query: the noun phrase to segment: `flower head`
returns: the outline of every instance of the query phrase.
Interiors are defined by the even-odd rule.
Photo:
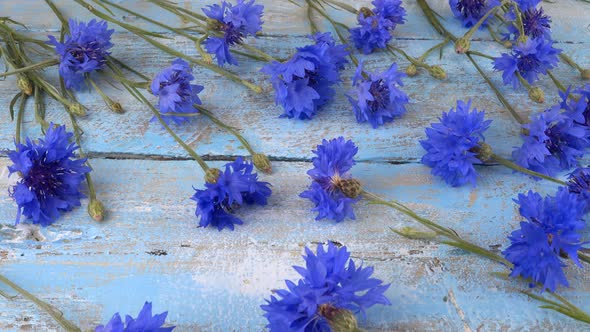
[[[391,65],[387,71],[376,74],[371,73],[369,77],[363,78],[363,64],[362,61],[359,65],[353,78],[353,89],[348,98],[353,107],[358,123],[369,122],[375,128],[404,114],[406,110],[405,107],[409,100],[407,95],[397,87],[404,86],[401,79],[405,74],[398,71],[395,63]]]
[[[520,10],[523,11],[534,8],[543,0],[515,0],[516,4],[517,3]]]
[[[166,68],[156,75],[152,81],[150,87],[153,94],[159,97],[159,110],[167,124],[174,121],[177,125],[189,120],[187,117],[171,115],[166,115],[166,113],[176,113],[189,114],[198,112],[193,104],[202,104],[197,94],[203,90],[203,86],[191,84],[194,79],[191,68],[187,62],[179,58],[172,62],[171,66]]]
[[[316,206],[311,210],[319,212],[315,220],[326,218],[340,222],[347,218],[355,219],[355,215],[353,209],[353,204],[357,202],[358,198],[354,197],[350,197],[343,192],[347,189],[342,188],[353,180],[348,172],[355,163],[354,157],[359,150],[351,140],[346,141],[343,136],[329,141],[324,139],[317,149],[312,151],[316,156],[312,158],[313,168],[306,173],[312,178],[312,183],[308,189],[300,194],[300,197],[310,199]]]
[[[152,306],[151,302],[146,302],[136,318],[126,315],[124,324],[119,313],[115,313],[107,324],[108,325],[100,325],[95,328],[95,332],[171,332],[176,327],[161,327],[165,324],[165,320],[167,316],[167,312],[166,312],[152,316]]]
[[[241,220],[232,214],[236,209],[245,204],[252,205],[252,204],[267,205],[267,199],[271,194],[269,183],[258,181],[257,173],[253,173],[253,164],[244,161],[241,157],[235,161],[225,165],[225,170],[219,174],[216,182],[212,183],[205,183],[206,189],[197,189],[192,199],[196,201],[197,205],[195,215],[201,218],[199,225],[202,227],[212,226],[217,227],[219,231],[225,228],[233,230],[235,224],[244,224]]]
[[[312,37],[315,43],[298,49],[297,53],[285,63],[273,62],[265,66],[261,71],[270,75],[275,91],[275,104],[283,106],[284,112],[281,117],[304,119],[311,119],[321,107],[330,102],[335,94],[332,86],[340,81],[340,72],[346,62],[345,57],[349,54],[344,45],[336,45],[330,33],[318,33]]]
[[[426,128],[427,139],[419,142],[427,152],[422,158],[422,163],[432,168],[432,174],[442,177],[447,183],[454,187],[463,185],[467,183],[476,184],[477,172],[472,164],[485,161],[478,158],[478,150],[484,139],[483,133],[489,128],[491,120],[484,120],[485,111],[478,112],[475,107],[471,112],[471,99],[466,103],[458,99],[456,109],[451,108],[448,113],[443,112],[440,122],[431,124],[431,128]]]
[[[392,39],[391,33],[398,24],[403,24],[405,21],[404,16],[407,14],[400,0],[374,0],[372,3],[375,7],[371,10],[365,8],[358,14],[358,22],[359,26],[350,29],[350,37],[356,48],[360,50],[365,54],[370,54],[376,49],[382,49],[387,47],[387,43]]]
[[[230,46],[242,44],[244,38],[248,36],[255,36],[262,28],[262,17],[264,6],[260,5],[254,4],[254,0],[238,0],[235,5],[222,1],[221,5],[215,4],[202,9],[209,18],[213,20],[211,25],[213,29],[222,33],[223,37],[208,37],[204,44],[208,53],[216,55],[217,62],[221,67],[226,63],[234,65],[238,64],[237,60],[233,57],[230,51]]]
[[[489,11],[501,3],[497,0],[449,0],[449,4],[455,17],[461,19],[464,27],[468,28],[473,26]],[[483,23],[480,28],[484,27],[492,19],[490,15]]]
[[[590,167],[581,167],[583,168],[578,168],[569,174],[567,187],[570,193],[578,195],[579,199],[586,203],[586,212],[590,211]]]
[[[533,7],[522,12],[522,21],[524,34],[531,38],[542,38],[551,40],[551,20],[549,16],[545,15],[543,8],[535,8]],[[507,39],[511,39],[512,41],[516,42],[520,36],[520,32],[515,22],[512,22],[508,27]],[[507,20],[514,21],[516,18],[513,10],[506,13]],[[513,40],[509,37],[513,35]]]
[[[503,71],[502,75],[504,84],[507,85],[512,84],[513,88],[518,88],[521,84],[517,75],[518,72],[529,84],[533,84],[538,78],[539,74],[545,75],[547,71],[554,68],[559,63],[558,54],[562,51],[553,47],[553,41],[543,38],[528,38],[526,42],[516,44],[513,48],[511,54],[504,53],[493,61],[494,70]]]
[[[85,197],[80,191],[80,186],[91,169],[84,165],[87,159],[76,159],[74,151],[78,149],[77,145],[69,142],[74,134],[66,132],[65,126],[55,126],[51,123],[43,139],[34,142],[28,137],[25,144],[16,144],[16,150],[7,153],[13,164],[8,167],[10,174],[18,173],[21,177],[11,190],[9,195],[16,201],[18,208],[16,223],[19,223],[21,215],[31,219],[33,223],[45,226],[52,224],[63,212],[72,210],[75,206],[80,206],[80,199]]]
[[[510,237],[511,244],[503,253],[507,260],[514,264],[511,275],[514,277],[519,276],[532,279],[530,286],[534,287],[536,283],[542,284],[542,289],[553,291],[560,285],[569,286],[563,270],[564,264],[559,257],[571,258],[576,264],[580,265],[577,252],[581,247],[580,236],[577,232],[586,226],[582,218],[586,208],[586,202],[579,199],[578,195],[569,192],[567,188],[560,187],[555,196],[548,196],[543,198],[538,194],[531,191],[525,195],[521,193],[515,201],[520,205],[519,209],[521,216],[528,220],[520,223],[520,229],[513,232]]]
[[[55,37],[49,36],[48,44],[55,46],[56,54],[60,56],[60,61],[59,70],[60,76],[64,79],[66,87],[70,89],[80,90],[84,87],[83,83],[86,75],[95,71],[102,69],[110,52],[108,51],[113,45],[110,40],[114,30],[108,30],[106,21],[100,21],[92,20],[87,23],[76,21],[70,18],[69,23],[69,34],[66,38],[64,43],[59,42]]]
[[[585,126],[580,124],[576,121],[576,116],[570,112],[563,112],[558,104],[557,105],[534,116],[531,122],[523,126],[527,132],[527,135],[522,135],[523,143],[521,147],[515,149],[512,154],[513,158],[518,165],[540,173],[552,176],[561,170],[570,169],[578,164],[578,159],[583,156],[586,148],[590,147],[590,130]]]
[[[352,312],[364,314],[366,309],[376,304],[390,305],[391,304],[384,294],[390,285],[383,285],[382,281],[371,277],[374,268],[361,266],[357,267],[346,247],[338,248],[330,242],[326,251],[321,243],[317,248],[317,255],[306,247],[305,267],[294,266],[294,269],[301,275],[301,279],[296,283],[288,280],[286,282],[287,288],[276,291],[277,296],[271,296],[266,305],[261,306],[269,323],[267,327],[272,331],[305,331],[309,332],[332,331],[330,327],[332,316],[328,313],[338,310],[347,310]]]
[[[584,124],[590,127],[590,84],[586,84],[586,85],[576,90],[576,91],[580,96],[579,100],[576,102],[575,107],[576,111],[580,109],[582,110],[582,114],[584,118]],[[566,96],[563,100],[567,100]]]

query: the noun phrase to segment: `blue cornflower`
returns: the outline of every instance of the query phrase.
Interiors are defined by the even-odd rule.
[[[330,33],[318,33],[312,37],[315,43],[298,49],[297,53],[289,60],[283,63],[273,62],[263,67],[262,72],[270,75],[275,91],[275,103],[283,107],[284,111],[281,117],[304,119],[311,119],[323,105],[331,101],[335,93],[332,86],[340,81],[340,71],[347,62],[345,58],[348,54],[345,45],[336,45]]]
[[[501,3],[497,0],[449,0],[450,7],[455,17],[461,19],[464,27],[468,28],[473,26],[489,11]],[[479,28],[482,28],[488,24],[493,18],[490,15]]]
[[[307,198],[313,202],[315,206],[312,210],[318,212],[316,220],[325,218],[334,220],[340,222],[347,218],[355,219],[355,215],[353,209],[353,204],[359,200],[356,196],[349,193],[345,194],[349,186],[355,186],[355,181],[348,172],[355,163],[354,157],[359,150],[351,140],[346,141],[342,136],[328,141],[324,139],[317,149],[312,151],[316,156],[312,158],[313,168],[306,173],[313,179],[312,183],[308,189],[300,194],[300,197]]]
[[[571,173],[569,174],[567,187],[570,192],[578,195],[579,199],[586,203],[586,212],[590,212],[590,167],[582,167],[576,169]]]
[[[470,113],[471,99],[466,103],[458,99],[456,109],[451,108],[448,113],[443,112],[440,122],[431,124],[431,128],[426,128],[427,139],[419,142],[427,152],[422,158],[422,163],[432,168],[431,174],[441,177],[453,187],[461,186],[468,182],[475,186],[477,175],[473,164],[486,161],[478,159],[478,152],[480,148],[480,143],[484,141],[483,133],[489,128],[491,120],[485,120],[485,111],[478,112],[475,107]]]
[[[70,89],[80,90],[84,87],[83,83],[86,75],[95,71],[103,68],[110,53],[108,51],[113,45],[110,40],[114,30],[108,30],[106,21],[100,21],[92,20],[87,23],[76,21],[70,18],[69,23],[69,34],[66,38],[64,43],[59,42],[54,36],[49,36],[49,41],[46,43],[54,45],[56,54],[60,57],[59,74],[64,79],[66,87]]]
[[[346,247],[338,248],[329,242],[327,251],[320,243],[317,248],[317,255],[306,247],[305,267],[293,266],[302,277],[297,283],[286,280],[287,289],[276,290],[277,296],[272,295],[265,305],[261,306],[269,323],[267,327],[272,331],[302,331],[309,332],[332,331],[330,326],[336,318],[335,313],[342,311],[365,314],[365,310],[376,304],[390,305],[391,303],[384,294],[390,285],[383,285],[383,281],[371,277],[374,268],[361,266],[357,268]]]
[[[225,228],[233,230],[235,224],[244,224],[239,218],[233,215],[233,212],[242,205],[246,204],[250,205],[254,204],[263,205],[267,205],[267,199],[271,194],[269,183],[258,181],[257,173],[253,173],[253,165],[245,161],[240,157],[234,161],[225,165],[225,171],[220,172],[218,179],[215,183],[205,183],[206,189],[202,190],[198,189],[192,198],[197,204],[195,215],[201,218],[199,225],[202,227],[212,226],[217,227],[219,231]]]
[[[543,38],[529,38],[523,43],[519,43],[514,46],[510,54],[504,53],[493,61],[494,69],[498,71],[503,71],[502,77],[505,85],[511,84],[515,88],[520,87],[520,81],[516,74],[520,74],[529,84],[533,84],[538,78],[539,74],[547,75],[547,70],[553,69],[559,63],[558,54],[562,51],[553,47],[553,41]]]
[[[171,331],[176,327],[161,327],[165,324],[165,320],[167,316],[167,312],[166,312],[152,316],[152,306],[151,302],[145,302],[145,303],[136,319],[126,315],[124,324],[119,313],[115,313],[108,323],[105,325],[100,325],[95,328],[95,332],[167,332]]]
[[[404,86],[401,79],[405,74],[398,71],[395,63],[391,65],[387,71],[377,74],[369,73],[370,77],[363,78],[363,65],[362,61],[359,65],[353,78],[353,89],[348,98],[353,107],[358,123],[369,122],[375,128],[387,122],[393,121],[393,119],[402,115],[406,112],[405,105],[409,101],[408,96],[397,86]]]
[[[514,150],[512,154],[513,158],[518,165],[540,173],[552,176],[559,171],[569,169],[578,165],[578,159],[584,155],[584,150],[590,146],[590,131],[588,127],[577,122],[581,117],[571,112],[562,111],[560,105],[556,105],[551,108],[535,115],[530,123],[522,126],[528,134],[522,135],[523,141],[522,146]]]
[[[543,8],[531,8],[522,12],[522,19],[524,34],[531,38],[542,38],[551,40],[551,20],[549,16],[545,15]],[[520,31],[514,22],[516,18],[513,9],[505,14],[507,19],[513,22],[508,27],[508,33],[505,39],[516,42],[520,36]]]
[[[15,223],[20,223],[21,214],[30,219],[33,223],[48,226],[58,219],[62,212],[69,211],[80,204],[80,199],[85,197],[80,191],[80,186],[91,169],[84,165],[87,159],[77,159],[74,151],[78,149],[77,145],[69,142],[74,134],[66,132],[65,126],[54,126],[52,122],[47,130],[44,138],[34,142],[28,137],[25,144],[16,144],[16,150],[7,153],[13,164],[8,167],[10,174],[18,172],[21,177],[10,191],[10,195],[18,205],[18,211]]]
[[[523,11],[534,8],[543,0],[515,0],[516,4],[517,3],[520,10]]]
[[[536,282],[542,284],[542,289],[553,291],[560,285],[568,286],[568,282],[563,271],[564,264],[560,257],[572,259],[577,265],[581,266],[577,254],[582,245],[578,231],[584,228],[585,224],[582,217],[586,209],[586,202],[579,199],[578,195],[569,192],[567,188],[560,187],[555,196],[548,196],[543,198],[538,194],[531,191],[525,195],[521,193],[515,201],[520,205],[519,212],[527,221],[520,222],[520,229],[513,232],[510,237],[511,244],[503,253],[506,259],[514,265],[510,276],[516,277],[531,278],[530,287],[535,287]]]
[[[222,66],[226,63],[234,65],[238,65],[237,61],[232,55],[230,51],[230,46],[242,44],[244,38],[248,36],[255,36],[262,28],[262,17],[264,6],[255,4],[253,0],[248,1],[244,0],[238,0],[235,5],[222,1],[221,5],[215,4],[202,9],[207,16],[215,21],[212,25],[213,30],[221,32],[223,37],[208,37],[204,44],[208,53],[215,55],[219,65]]]
[[[586,84],[586,85],[576,90],[577,93],[581,95],[577,102],[573,101],[572,103],[575,103],[575,107],[576,111],[582,108],[582,114],[584,118],[584,122],[583,122],[586,126],[590,126],[590,84]],[[564,100],[568,99],[566,97]]]
[[[187,117],[182,116],[166,115],[166,113],[182,113],[186,114],[197,113],[198,111],[193,104],[202,104],[197,94],[202,91],[204,87],[190,83],[194,78],[190,64],[179,58],[172,62],[171,66],[166,68],[156,75],[152,81],[150,87],[153,94],[159,97],[159,109],[165,122],[169,124],[172,119],[177,125],[189,120]]]
[[[372,10],[367,8],[362,8],[357,18],[359,26],[350,29],[350,38],[356,48],[360,50],[365,54],[370,54],[376,49],[386,48],[388,43],[392,37],[391,33],[398,24],[404,24],[406,12],[402,5],[401,0],[375,0],[371,3],[375,6]]]

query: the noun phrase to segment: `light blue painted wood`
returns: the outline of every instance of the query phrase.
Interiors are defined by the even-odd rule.
[[[94,94],[80,94],[80,100],[91,108],[88,117],[80,121],[85,131],[84,148],[99,158],[93,160],[97,191],[109,209],[108,221],[99,225],[88,218],[83,207],[64,217],[56,225],[40,230],[12,227],[16,208],[5,190],[0,190],[0,271],[21,285],[62,309],[67,317],[87,329],[108,320],[114,312],[136,314],[145,299],[153,301],[155,312],[169,310],[169,321],[179,326],[178,331],[260,331],[265,323],[258,308],[275,288],[282,287],[285,279],[297,277],[290,265],[301,264],[302,247],[318,241],[335,240],[347,245],[355,257],[375,267],[377,276],[393,284],[387,293],[394,305],[371,309],[363,326],[372,331],[539,330],[581,331],[586,327],[560,315],[535,308],[537,304],[516,292],[526,286],[521,281],[506,282],[490,277],[489,271],[502,271],[498,265],[444,246],[405,240],[387,230],[415,223],[386,208],[358,204],[357,220],[339,224],[313,221],[309,203],[296,196],[308,185],[306,162],[274,162],[274,174],[262,177],[273,184],[274,193],[267,207],[239,211],[246,224],[232,233],[196,228],[191,185],[201,186],[202,173],[192,161],[152,161],[148,157],[187,157],[156,123],[149,123],[150,112],[125,93],[104,85],[105,90],[122,102],[128,113],[113,115]],[[467,238],[484,246],[507,244],[506,237],[520,221],[511,198],[530,189],[550,193],[556,187],[544,182],[535,182],[499,167],[479,167],[482,177],[477,188],[452,189],[430,176],[427,168],[416,163],[423,153],[418,143],[426,127],[459,99],[475,98],[476,107],[487,110],[494,122],[486,137],[500,154],[508,156],[512,147],[518,144],[518,128],[468,62],[449,47],[442,60],[429,59],[445,67],[450,77],[441,83],[425,75],[405,79],[405,90],[413,100],[405,117],[378,130],[356,123],[344,95],[349,88],[353,68],[346,69],[337,99],[312,121],[303,122],[277,118],[281,111],[273,104],[268,82],[258,71],[261,64],[243,60],[243,66],[233,70],[263,85],[267,94],[257,96],[209,72],[195,68],[197,81],[207,87],[201,98],[225,122],[240,128],[257,149],[276,158],[295,159],[310,158],[312,149],[323,137],[347,136],[360,145],[359,159],[366,161],[354,167],[354,173],[372,191],[411,204],[417,211],[454,229]],[[266,7],[266,33],[271,35],[252,42],[269,53],[286,57],[294,47],[306,44],[305,8],[296,8],[287,1],[262,0]],[[558,46],[571,54],[582,66],[590,67],[589,38],[590,6],[574,0],[543,4],[552,19]],[[245,154],[234,139],[200,118],[177,130],[198,152],[218,158]],[[0,330],[58,330],[51,318],[20,297],[10,301],[0,297]],[[441,39],[427,24],[414,2],[406,3],[408,22],[396,30],[396,45],[417,56]],[[172,59],[128,34],[117,31],[114,54],[152,75]],[[26,23],[42,37],[59,26],[41,0],[1,3],[0,11]],[[589,273],[572,266],[567,271],[573,287],[561,293],[584,309],[590,307]],[[547,79],[542,82],[548,101],[545,106],[530,103],[524,91],[502,90],[524,116],[555,102],[557,93]],[[14,128],[6,111],[0,113],[0,151],[12,148]],[[175,23],[169,16],[138,0],[117,1],[163,21]],[[451,16],[446,1],[430,1],[454,33],[464,31]],[[385,53],[366,57],[367,69],[385,70],[393,60]],[[16,91],[13,77],[0,82],[0,103],[5,106]],[[87,19],[91,16],[69,0],[56,1],[68,14]],[[574,70],[561,66],[555,73],[568,84],[581,84]],[[50,102],[47,118],[67,124],[62,108]],[[7,188],[14,179],[6,180],[7,158],[0,158],[0,188]],[[177,39],[166,42],[187,54],[196,54],[190,43]],[[40,135],[29,111],[24,133],[34,136]],[[473,42],[473,48],[490,53],[501,51],[487,42]],[[354,17],[333,11],[336,17],[352,25]],[[480,61],[500,86],[500,75],[491,73],[488,59]],[[127,15],[125,21],[159,31]],[[184,4],[193,8],[216,1],[206,0]],[[134,157],[142,160],[109,160],[103,157]],[[166,256],[149,255],[148,251],[165,250]],[[383,161],[411,162],[394,166]],[[38,242],[27,236],[33,230]],[[408,63],[398,58],[402,69]],[[362,0],[354,6],[370,3]]]

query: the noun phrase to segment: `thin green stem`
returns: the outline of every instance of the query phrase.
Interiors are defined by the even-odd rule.
[[[112,99],[107,95],[103,92],[103,91],[98,85],[91,77],[87,77],[86,79],[97,93],[99,94],[107,106],[110,107],[114,103]]]
[[[43,94],[40,88],[36,85],[34,85],[34,95],[35,115],[35,119],[43,129],[47,129],[49,125],[49,124],[45,119],[45,105],[43,99]]]
[[[445,46],[449,43],[450,40],[447,36],[442,42],[435,45],[424,52],[423,55],[418,58],[418,61],[423,62],[430,53],[435,50],[441,48]]]
[[[213,115],[213,113],[204,107],[195,103],[193,106],[198,109],[200,113],[201,113],[207,117],[218,126],[229,132],[237,138],[248,152],[252,155],[256,154],[256,153],[249,143],[239,132],[236,128],[227,125]]]
[[[0,78],[9,76],[21,73],[30,71],[44,68],[59,64],[59,60],[55,59],[49,59],[24,67],[18,68],[12,71],[1,73],[0,74]]]
[[[308,5],[307,10],[307,15],[308,21],[310,24],[310,29],[312,34],[315,34],[320,31],[318,27],[313,19],[312,10],[315,6],[312,5],[311,1],[307,0],[306,1]]]
[[[30,301],[36,304],[40,308],[46,312],[68,332],[79,332],[82,330],[74,324],[63,317],[63,313],[58,310],[51,305],[43,301],[37,297],[26,290],[22,288],[4,276],[0,274],[0,281],[8,286],[17,292]]]
[[[470,55],[474,55],[485,58],[492,60],[496,59],[492,56],[476,51],[474,51],[470,50],[469,53]]]
[[[519,172],[536,177],[540,178],[565,186],[568,184],[561,180],[548,176],[544,174],[533,171],[520,166],[511,161],[497,155],[493,153],[491,160],[492,160],[502,165]]]
[[[481,17],[476,24],[471,27],[464,35],[463,38],[469,40],[470,40],[473,35],[479,28],[488,17],[493,14],[498,10],[499,6],[497,6],[492,8]]]
[[[562,52],[560,54],[559,52],[559,57],[567,64],[573,68],[574,68],[580,72],[580,73],[584,71],[584,69],[580,66],[570,57],[566,54]]]
[[[514,1],[512,1],[512,5],[516,18],[516,22],[517,28],[519,31],[519,39],[523,38],[527,38],[524,32],[524,27],[522,19],[522,14],[519,8],[519,5]]]
[[[167,53],[184,59],[194,64],[208,69],[246,87],[257,93],[261,93],[262,89],[261,87],[243,79],[233,73],[211,64],[209,64],[202,60],[184,54],[149,37],[147,32],[136,27],[115,19],[110,16],[99,11],[83,0],[73,0],[77,3],[89,11],[96,16],[102,19],[117,25],[125,29],[143,39],[149,43]]]
[[[21,140],[21,130],[22,122],[26,104],[26,101],[28,97],[26,94],[22,93],[21,92],[19,108],[17,113],[16,124],[15,135],[15,139],[17,146],[20,144]]]
[[[547,73],[549,77],[550,77],[554,84],[557,88],[564,92],[567,91],[566,87],[556,78],[550,70],[547,70]]]
[[[578,252],[578,258],[582,261],[586,263],[590,264],[590,256],[582,253],[580,252]]]

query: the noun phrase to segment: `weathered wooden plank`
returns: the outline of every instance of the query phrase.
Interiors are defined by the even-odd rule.
[[[226,123],[242,129],[246,137],[260,151],[277,158],[309,158],[311,146],[321,137],[334,137],[340,135],[355,138],[361,147],[359,159],[371,160],[417,161],[423,152],[417,141],[424,137],[424,129],[455,104],[457,99],[473,98],[475,107],[488,111],[488,117],[495,121],[486,136],[499,153],[508,156],[514,146],[519,144],[517,125],[467,59],[448,48],[440,63],[448,73],[448,79],[444,81],[435,80],[423,72],[419,76],[405,79],[405,90],[410,97],[407,115],[374,131],[368,124],[357,124],[350,105],[344,95],[350,88],[350,78],[355,70],[349,67],[342,75],[344,81],[337,89],[338,97],[310,122],[277,118],[283,112],[274,105],[271,86],[266,77],[258,72],[262,64],[244,60],[238,72],[245,77],[250,77],[265,88],[265,94],[255,95],[240,86],[200,68],[195,69],[196,82],[207,86],[201,96],[205,104]],[[85,132],[84,148],[92,153],[154,155],[173,157],[187,157],[186,153],[155,123],[150,123],[151,112],[123,90],[117,90],[103,83],[105,91],[123,104],[128,113],[121,115],[113,114],[95,92],[86,92],[79,95],[81,101],[90,108],[89,115],[79,121]],[[176,127],[178,134],[200,153],[206,155],[239,155],[244,153],[235,139],[214,127],[208,120],[199,118],[186,125]],[[152,47],[127,36],[118,35],[116,41],[120,47],[114,53],[152,76],[173,59],[163,55]],[[557,100],[557,91],[547,77],[539,84],[545,91],[548,100],[544,106],[530,102],[524,89],[517,91],[501,85],[501,74],[492,72],[490,60],[478,59],[509,100],[525,118],[533,111],[541,110]],[[290,48],[307,43],[305,38],[293,37],[288,39],[276,38],[261,38],[258,42],[262,48],[273,54],[288,54]],[[7,110],[0,113],[0,150],[12,148],[14,129]],[[368,70],[384,70],[393,62],[389,55],[382,53],[365,57]],[[395,43],[412,54],[418,55],[436,43],[435,41],[399,41]],[[580,45],[558,44],[570,53],[583,65],[590,67],[590,54]],[[0,103],[7,105],[16,91],[15,77],[0,82]],[[582,84],[579,74],[562,64],[555,73],[566,84]],[[67,117],[61,106],[51,102],[48,107],[48,119],[67,124]],[[31,110],[26,116],[25,132],[34,137],[40,134]],[[196,53],[191,44],[181,40],[174,40],[169,44],[188,54]],[[489,43],[473,42],[473,48],[489,53],[500,52],[499,48]],[[398,59],[401,69],[408,65],[404,59]],[[48,71],[54,79],[57,73]],[[314,133],[312,140],[304,139]],[[435,57],[431,63],[439,63]]]
[[[577,0],[563,0],[558,2],[543,2],[542,6],[552,18],[552,25],[555,39],[571,42],[586,42],[590,36],[590,32],[587,27],[589,23],[590,7]],[[307,8],[303,0],[296,1],[302,6],[297,6],[286,0],[256,0],[265,6],[265,16],[264,33],[274,35],[304,35],[310,33],[307,21]],[[59,30],[59,21],[52,15],[48,15],[49,7],[41,0],[23,0],[18,3],[14,2],[4,2],[0,7],[14,19],[25,22],[31,29],[40,31]],[[407,23],[396,28],[395,36],[399,38],[422,39],[441,39],[434,31],[428,28],[428,23],[415,1],[404,1],[404,6],[407,11]],[[143,0],[111,0],[114,2],[128,7],[146,16],[155,17],[162,22],[179,26],[180,22],[174,16]],[[465,32],[458,20],[453,19],[447,0],[432,0],[428,3],[444,17],[448,17],[445,22],[454,33],[461,34]],[[89,12],[71,0],[53,0],[66,15],[83,20],[87,20],[93,18]],[[162,29],[148,24],[134,16],[115,10],[113,11],[126,22],[141,27],[156,31]],[[216,0],[202,0],[198,1],[176,1],[185,8],[201,13],[200,9],[207,5],[221,2]],[[347,12],[336,10],[330,10],[331,15],[336,19],[350,26],[356,25],[356,18]],[[356,0],[348,2],[356,8],[367,6],[371,7],[371,0]],[[475,37],[483,37],[488,35],[481,33]],[[103,10],[98,6],[94,6],[98,9]]]
[[[258,307],[274,288],[283,287],[283,280],[297,277],[290,265],[301,264],[302,247],[318,241],[333,240],[346,244],[357,259],[375,267],[376,276],[393,284],[387,294],[394,305],[369,310],[364,326],[373,331],[412,330],[422,331],[493,330],[541,330],[582,331],[585,327],[563,316],[535,308],[537,304],[516,291],[526,286],[521,282],[503,282],[489,275],[490,271],[502,271],[497,264],[436,244],[405,240],[390,232],[389,228],[415,224],[394,211],[360,202],[356,219],[337,224],[324,221],[316,222],[309,211],[310,203],[296,196],[306,188],[308,163],[278,161],[275,174],[262,177],[272,183],[274,192],[267,207],[239,210],[246,223],[232,232],[196,228],[191,185],[200,186],[202,174],[191,161],[93,160],[97,190],[111,212],[107,222],[99,223],[89,220],[83,209],[76,209],[53,226],[37,231],[44,240],[36,241],[24,236],[34,228],[11,228],[16,209],[5,191],[0,191],[0,271],[34,293],[61,308],[66,316],[86,329],[106,320],[116,311],[135,314],[145,299],[154,302],[155,311],[169,310],[169,321],[179,326],[178,331],[261,331],[265,322]],[[508,244],[506,237],[519,221],[511,197],[530,188],[551,193],[553,185],[541,182],[533,183],[500,167],[481,167],[482,176],[477,188],[450,189],[431,177],[427,168],[419,165],[394,165],[378,163],[360,163],[352,171],[373,192],[407,203],[424,215],[441,222],[483,246]],[[0,297],[0,330],[57,330],[53,320],[19,297],[11,301]],[[580,269],[569,267],[567,273],[573,288],[560,291],[582,308],[590,305],[589,274]],[[11,183],[6,178],[7,159],[0,159],[0,186],[5,188]]]

